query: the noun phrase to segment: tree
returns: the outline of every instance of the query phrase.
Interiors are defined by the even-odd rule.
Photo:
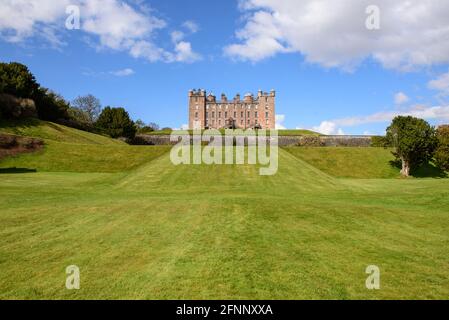
[[[440,126],[437,131],[438,145],[434,155],[436,165],[443,170],[448,171],[449,171],[449,125],[445,125],[447,126]]]
[[[64,119],[69,119],[68,111],[69,107],[69,103],[60,95],[46,88],[40,87],[34,99],[36,103],[36,105],[38,116],[41,119],[49,121],[56,121]]]
[[[387,129],[387,139],[395,149],[393,153],[397,160],[401,161],[402,165],[401,175],[408,177],[412,168],[417,167],[431,160],[436,147],[437,141],[435,133],[435,129],[424,120],[408,116],[399,116],[394,119],[392,123]]]
[[[160,129],[159,125],[153,122],[152,122],[148,124],[148,127],[153,129],[153,131],[158,131]]]
[[[10,63],[0,63],[0,94],[8,94],[21,99],[30,99],[34,101],[37,112],[40,119],[54,121],[68,118],[67,110],[68,108],[68,103],[59,95],[47,89],[40,86],[33,75],[25,65],[15,62]],[[17,110],[13,112],[18,112]]]
[[[84,112],[88,115],[89,119],[90,122],[93,123],[97,120],[99,115],[101,111],[101,104],[99,99],[90,94],[89,94],[85,96],[80,96],[75,99],[72,103],[73,107],[78,109]]]
[[[10,63],[0,63],[0,93],[4,93],[12,95],[19,98],[24,98],[35,99],[37,95],[40,86],[33,75],[25,65],[15,62]]]
[[[139,119],[135,121],[135,125],[138,132],[139,131],[145,127],[146,126],[144,122],[140,119]]]
[[[102,131],[114,138],[124,137],[130,139],[134,139],[136,132],[136,128],[134,122],[130,118],[128,112],[123,108],[117,108],[105,107],[97,120],[96,126]]]

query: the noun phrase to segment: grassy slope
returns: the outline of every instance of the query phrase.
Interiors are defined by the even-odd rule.
[[[48,122],[34,120],[16,124],[0,122],[0,132],[3,132],[26,136],[30,136],[45,139],[45,149],[37,154],[25,154],[5,159],[0,162],[0,171],[11,171],[7,168],[23,168],[40,171],[65,172],[119,172],[133,169],[158,157],[169,150],[167,146],[154,147],[130,146],[122,141]]]
[[[281,149],[278,175],[262,178],[255,166],[173,166],[167,154],[127,173],[106,174],[42,173],[15,175],[3,174],[0,180],[0,298],[148,298],[221,299],[230,298],[273,299],[330,298],[334,299],[383,298],[447,298],[449,294],[449,256],[446,251],[449,244],[449,188],[446,180],[430,179],[399,180],[395,179],[373,180],[335,179],[289,153]],[[77,264],[81,270],[81,291],[69,291],[64,288],[66,265]],[[365,268],[373,263],[381,268],[381,291],[368,291],[365,287]]]
[[[42,139],[68,143],[87,144],[112,145],[126,145],[124,142],[104,136],[99,135],[71,128],[50,122],[35,119],[24,121],[11,123],[11,122],[0,121],[0,132],[2,132],[24,136],[34,137]]]
[[[399,169],[390,165],[390,161],[394,160],[391,150],[380,148],[347,148],[341,147],[331,148],[309,147],[290,147],[284,149],[288,152],[312,165],[326,173],[336,177],[347,178],[393,178],[399,176]]]

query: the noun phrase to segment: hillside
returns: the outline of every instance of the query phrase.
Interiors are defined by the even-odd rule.
[[[390,149],[378,148],[360,148],[338,147],[289,147],[284,149],[296,157],[304,161],[322,171],[334,177],[341,178],[377,179],[400,178],[400,168],[394,165],[394,158]],[[445,177],[446,174],[431,164],[429,164],[411,172],[412,176],[417,177]]]
[[[0,120],[0,132],[30,137],[38,138],[60,142],[86,144],[113,145],[125,145],[125,143],[119,140],[109,138],[109,137],[91,133],[85,131],[79,130],[54,123],[35,119],[29,119],[25,121],[10,121]]]
[[[35,153],[28,153],[6,158],[0,161],[0,171],[7,172],[20,172],[24,170],[54,172],[92,172],[107,173],[131,170],[160,156],[169,150],[168,146],[151,147],[131,146],[119,140],[71,128],[56,123],[34,120],[25,122],[15,123],[0,121],[0,133],[6,133],[43,139],[45,143],[44,149]]]

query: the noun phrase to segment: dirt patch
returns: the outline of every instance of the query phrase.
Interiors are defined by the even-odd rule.
[[[0,134],[0,159],[7,157],[25,153],[35,152],[40,150],[43,148],[44,144],[43,140],[35,138],[23,137],[14,135],[4,134]]]

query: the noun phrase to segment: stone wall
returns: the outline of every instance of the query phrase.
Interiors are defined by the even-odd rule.
[[[305,135],[301,136],[279,136],[278,142],[279,146],[296,146],[336,147],[370,147],[372,138],[371,136],[314,136]],[[137,139],[141,142],[137,144],[158,145],[173,145],[177,142],[170,142],[170,135],[138,135]]]

